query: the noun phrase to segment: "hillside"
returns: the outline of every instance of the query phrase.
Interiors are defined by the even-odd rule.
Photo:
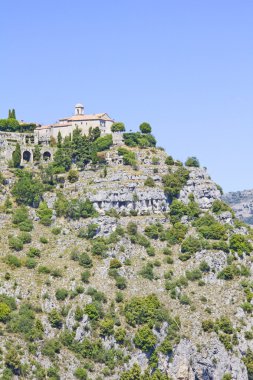
[[[245,190],[243,191],[231,192],[224,194],[223,199],[223,200],[231,206],[235,212],[237,217],[247,223],[252,224],[253,224],[253,190]]]
[[[22,169],[6,168],[2,174],[0,199],[1,249],[0,332],[0,375],[2,379],[69,379],[174,380],[231,379],[244,380],[253,378],[253,332],[252,328],[253,294],[252,269],[253,235],[250,227],[236,219],[230,207],[221,201],[220,188],[210,178],[206,170],[195,166],[184,166],[161,149],[153,147],[125,147],[112,146],[98,153],[99,161],[85,163],[84,167],[73,165],[60,173],[50,171],[46,164],[30,166]],[[55,155],[62,163],[66,161],[66,149]]]

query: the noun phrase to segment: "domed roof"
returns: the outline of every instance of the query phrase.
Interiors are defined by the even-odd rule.
[[[78,107],[84,108],[84,107],[81,103],[77,103],[75,106],[75,108],[80,108]]]

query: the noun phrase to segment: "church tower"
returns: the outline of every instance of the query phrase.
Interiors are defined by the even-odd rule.
[[[84,113],[84,106],[81,104],[79,103],[75,105],[75,115],[83,115]]]

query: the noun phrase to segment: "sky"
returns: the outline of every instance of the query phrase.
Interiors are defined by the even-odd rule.
[[[137,130],[142,121],[149,122],[160,146],[176,159],[184,161],[190,156],[197,156],[202,166],[206,166],[213,180],[221,185],[226,192],[253,188],[253,41],[253,4],[252,0],[95,0],[45,0],[41,1],[27,0],[0,0],[1,23],[0,46],[0,118],[6,118],[9,108],[16,108],[17,119],[47,124],[63,117],[72,115],[75,103],[84,103],[86,113],[106,112],[114,119],[125,123],[127,130]]]

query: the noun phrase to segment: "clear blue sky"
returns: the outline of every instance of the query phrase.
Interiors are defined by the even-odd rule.
[[[15,108],[18,118],[47,124],[72,113],[74,104],[82,101],[87,113],[108,112],[110,116],[125,123],[128,129],[136,130],[142,121],[149,121],[160,146],[165,147],[168,153],[183,161],[189,156],[197,156],[203,166],[207,167],[213,179],[227,191],[253,188],[253,32],[253,0],[128,0],[124,1],[110,0],[40,0],[3,0],[0,4],[1,21],[0,44],[1,51],[0,70],[0,117],[6,117],[9,108]]]

